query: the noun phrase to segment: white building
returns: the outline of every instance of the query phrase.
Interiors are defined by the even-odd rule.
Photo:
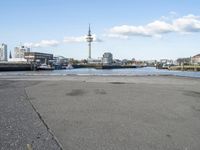
[[[89,64],[101,64],[102,63],[102,59],[100,58],[96,59],[89,58],[87,59],[88,63]]]
[[[174,63],[174,61],[173,60],[165,59],[161,59],[160,62],[161,64],[168,65],[173,65]]]
[[[26,52],[30,52],[30,48],[23,46],[19,47],[15,47],[14,50],[14,54],[15,58],[24,59],[24,53]]]
[[[200,54],[196,55],[191,58],[193,64],[200,64]]]
[[[3,43],[0,47],[0,61],[7,61],[8,60],[7,57],[7,45]]]
[[[113,58],[112,54],[107,52],[108,53],[104,53],[103,55],[102,62],[104,65],[111,65],[113,62]]]
[[[62,56],[55,56],[54,58],[53,56],[54,63],[57,64],[68,64],[70,60],[69,58],[66,58]]]

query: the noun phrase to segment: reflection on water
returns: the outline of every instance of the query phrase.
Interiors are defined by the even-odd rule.
[[[200,72],[194,72],[178,71],[160,70],[151,67],[148,67],[144,68],[140,68],[122,69],[116,69],[106,70],[86,68],[82,69],[61,70],[45,71],[30,71],[12,72],[0,72],[0,75],[102,75],[106,76],[113,75],[125,75],[129,76],[152,75],[172,75],[176,76],[193,77],[200,78]]]

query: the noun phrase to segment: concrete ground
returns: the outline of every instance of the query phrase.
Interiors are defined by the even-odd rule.
[[[55,76],[51,77],[47,76],[34,76],[14,77],[10,77],[0,77],[0,111],[1,115],[0,130],[0,143],[1,149],[23,149],[29,143],[33,145],[34,149],[50,149],[81,150],[200,150],[200,80],[196,79],[176,77],[124,77],[66,76]],[[40,134],[40,138],[36,137]]]

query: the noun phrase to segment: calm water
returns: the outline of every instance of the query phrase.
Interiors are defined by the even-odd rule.
[[[177,71],[159,70],[155,68],[149,67],[145,67],[147,68],[141,68],[123,69],[104,70],[99,70],[86,68],[82,69],[61,70],[47,71],[30,71],[12,72],[0,72],[0,75],[102,75],[106,76],[113,75],[125,75],[129,76],[150,75],[171,75],[178,76],[191,77],[200,78],[200,72],[189,72]]]

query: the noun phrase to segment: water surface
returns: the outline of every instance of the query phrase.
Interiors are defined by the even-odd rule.
[[[152,67],[151,67],[147,67],[143,68],[138,68],[120,69],[111,69],[107,70],[97,69],[86,68],[80,69],[62,70],[44,71],[24,71],[0,72],[0,75],[91,75],[108,76],[115,75],[115,76],[119,75],[132,76],[151,76],[168,75],[177,76],[190,77],[200,78],[200,72],[179,71],[160,70]]]

